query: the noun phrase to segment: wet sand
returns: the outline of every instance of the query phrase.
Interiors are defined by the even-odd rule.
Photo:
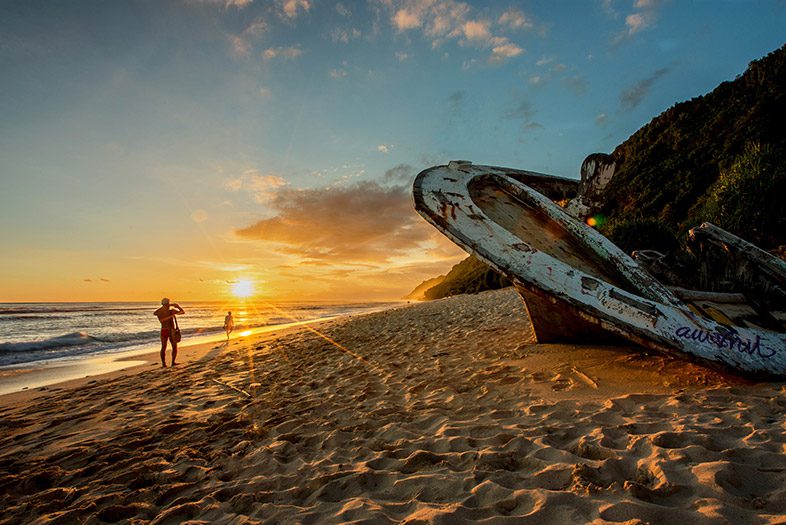
[[[106,376],[0,397],[0,523],[9,523],[327,523],[676,523],[786,523],[786,388],[784,383],[753,383],[675,359],[631,348],[532,344],[532,333],[521,301],[511,289],[426,303],[203,347],[175,369],[161,369],[156,361]]]

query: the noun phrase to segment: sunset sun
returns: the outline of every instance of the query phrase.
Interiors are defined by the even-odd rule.
[[[246,279],[242,279],[232,284],[232,292],[236,297],[241,298],[245,298],[249,297],[254,294],[254,283],[251,281]]]

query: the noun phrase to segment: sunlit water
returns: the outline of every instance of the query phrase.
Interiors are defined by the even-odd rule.
[[[0,366],[55,360],[83,358],[146,347],[159,342],[159,322],[153,314],[158,305],[148,303],[128,302],[108,303],[0,303]],[[239,334],[255,328],[368,312],[388,308],[398,303],[363,303],[341,304],[315,303],[280,303],[274,304],[249,302],[239,305],[203,302],[199,303],[180,303],[187,313],[178,317],[183,336],[183,343],[188,343],[189,337],[222,334],[225,314],[231,309],[235,323],[234,333]]]

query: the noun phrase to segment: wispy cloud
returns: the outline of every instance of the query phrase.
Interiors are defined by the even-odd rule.
[[[632,110],[647,96],[653,84],[659,79],[671,72],[671,68],[660,68],[648,77],[638,82],[629,88],[622,91],[620,95],[620,99],[621,107],[625,110]]]
[[[195,209],[191,214],[191,219],[196,223],[203,223],[208,219],[208,215],[206,211],[202,209]]]
[[[299,15],[300,11],[307,12],[311,9],[311,4],[309,0],[277,0],[277,4],[283,16],[289,19],[294,19]]]
[[[402,184],[406,187],[411,187],[415,177],[415,171],[413,167],[407,164],[400,164],[386,171],[382,178],[383,183],[388,184]]]
[[[232,8],[243,9],[249,6],[253,3],[253,0],[186,0],[186,3],[195,4],[197,5],[204,4],[222,7],[226,9]]]
[[[489,60],[492,62],[501,62],[520,55],[525,51],[523,49],[515,44],[508,42],[492,47],[492,53]]]
[[[586,90],[588,82],[585,76],[580,74],[576,74],[578,75],[568,76],[562,79],[562,81],[568,89],[578,95],[582,95]]]
[[[266,60],[280,59],[289,60],[295,59],[303,54],[302,48],[295,46],[291,47],[284,47],[268,48],[262,53],[262,57]]]
[[[335,68],[330,70],[329,74],[331,78],[335,79],[339,79],[344,78],[347,76],[347,71],[343,69],[339,68]]]
[[[600,0],[600,4],[602,9],[610,18],[616,18],[620,15],[614,7],[614,0]]]
[[[237,56],[241,57],[248,56],[252,49],[254,41],[258,39],[263,34],[268,30],[268,23],[262,18],[257,18],[250,24],[239,34],[235,34],[229,35],[229,39],[232,46],[233,53]]]
[[[657,11],[664,2],[664,0],[634,0],[632,6],[635,11],[625,16],[625,29],[617,34],[613,41],[613,45],[618,45],[651,26],[657,21],[658,15]],[[615,19],[618,14],[614,11]],[[609,2],[608,8],[612,9]]]
[[[528,82],[534,86],[543,86],[555,79],[561,79],[564,85],[575,93],[582,94],[586,86],[586,79],[584,75],[577,73],[573,70],[569,71],[569,68],[563,63],[559,62],[553,57],[548,57],[544,56],[537,60],[535,64],[540,70],[536,73],[531,74],[528,78]],[[573,72],[573,76],[565,76]]]
[[[330,37],[333,42],[339,42],[347,44],[351,41],[361,37],[362,35],[361,31],[355,28],[348,29],[340,28],[333,29],[330,34]]]
[[[503,117],[509,119],[520,120],[522,124],[522,129],[526,131],[544,127],[542,125],[534,121],[533,119],[535,112],[532,107],[532,104],[526,100],[521,100],[515,108],[509,110],[503,114]]]
[[[498,22],[500,26],[506,26],[512,29],[531,29],[534,25],[524,13],[514,8],[511,8],[499,17]]]
[[[460,112],[463,107],[465,95],[465,91],[454,91],[448,98],[449,105],[451,114],[455,115],[456,113]]]
[[[256,202],[265,203],[273,198],[277,190],[288,186],[288,182],[283,178],[276,174],[262,175],[258,169],[248,169],[239,176],[228,178],[224,184],[224,188],[228,191],[233,192],[244,191],[252,195]]]
[[[482,20],[469,20],[462,25],[460,29],[464,36],[469,40],[479,40],[486,41],[491,37],[490,22]]]
[[[393,15],[392,22],[398,31],[401,32],[419,27],[422,23],[420,19],[416,13],[405,9],[400,9]]]

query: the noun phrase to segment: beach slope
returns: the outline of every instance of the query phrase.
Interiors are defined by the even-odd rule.
[[[786,404],[784,383],[754,384],[682,361],[630,348],[534,344],[522,302],[512,289],[439,300],[222,345],[174,370],[140,366],[137,373],[27,396],[0,398],[0,523],[180,523],[190,520],[208,523],[461,523],[782,523],[786,508]]]

